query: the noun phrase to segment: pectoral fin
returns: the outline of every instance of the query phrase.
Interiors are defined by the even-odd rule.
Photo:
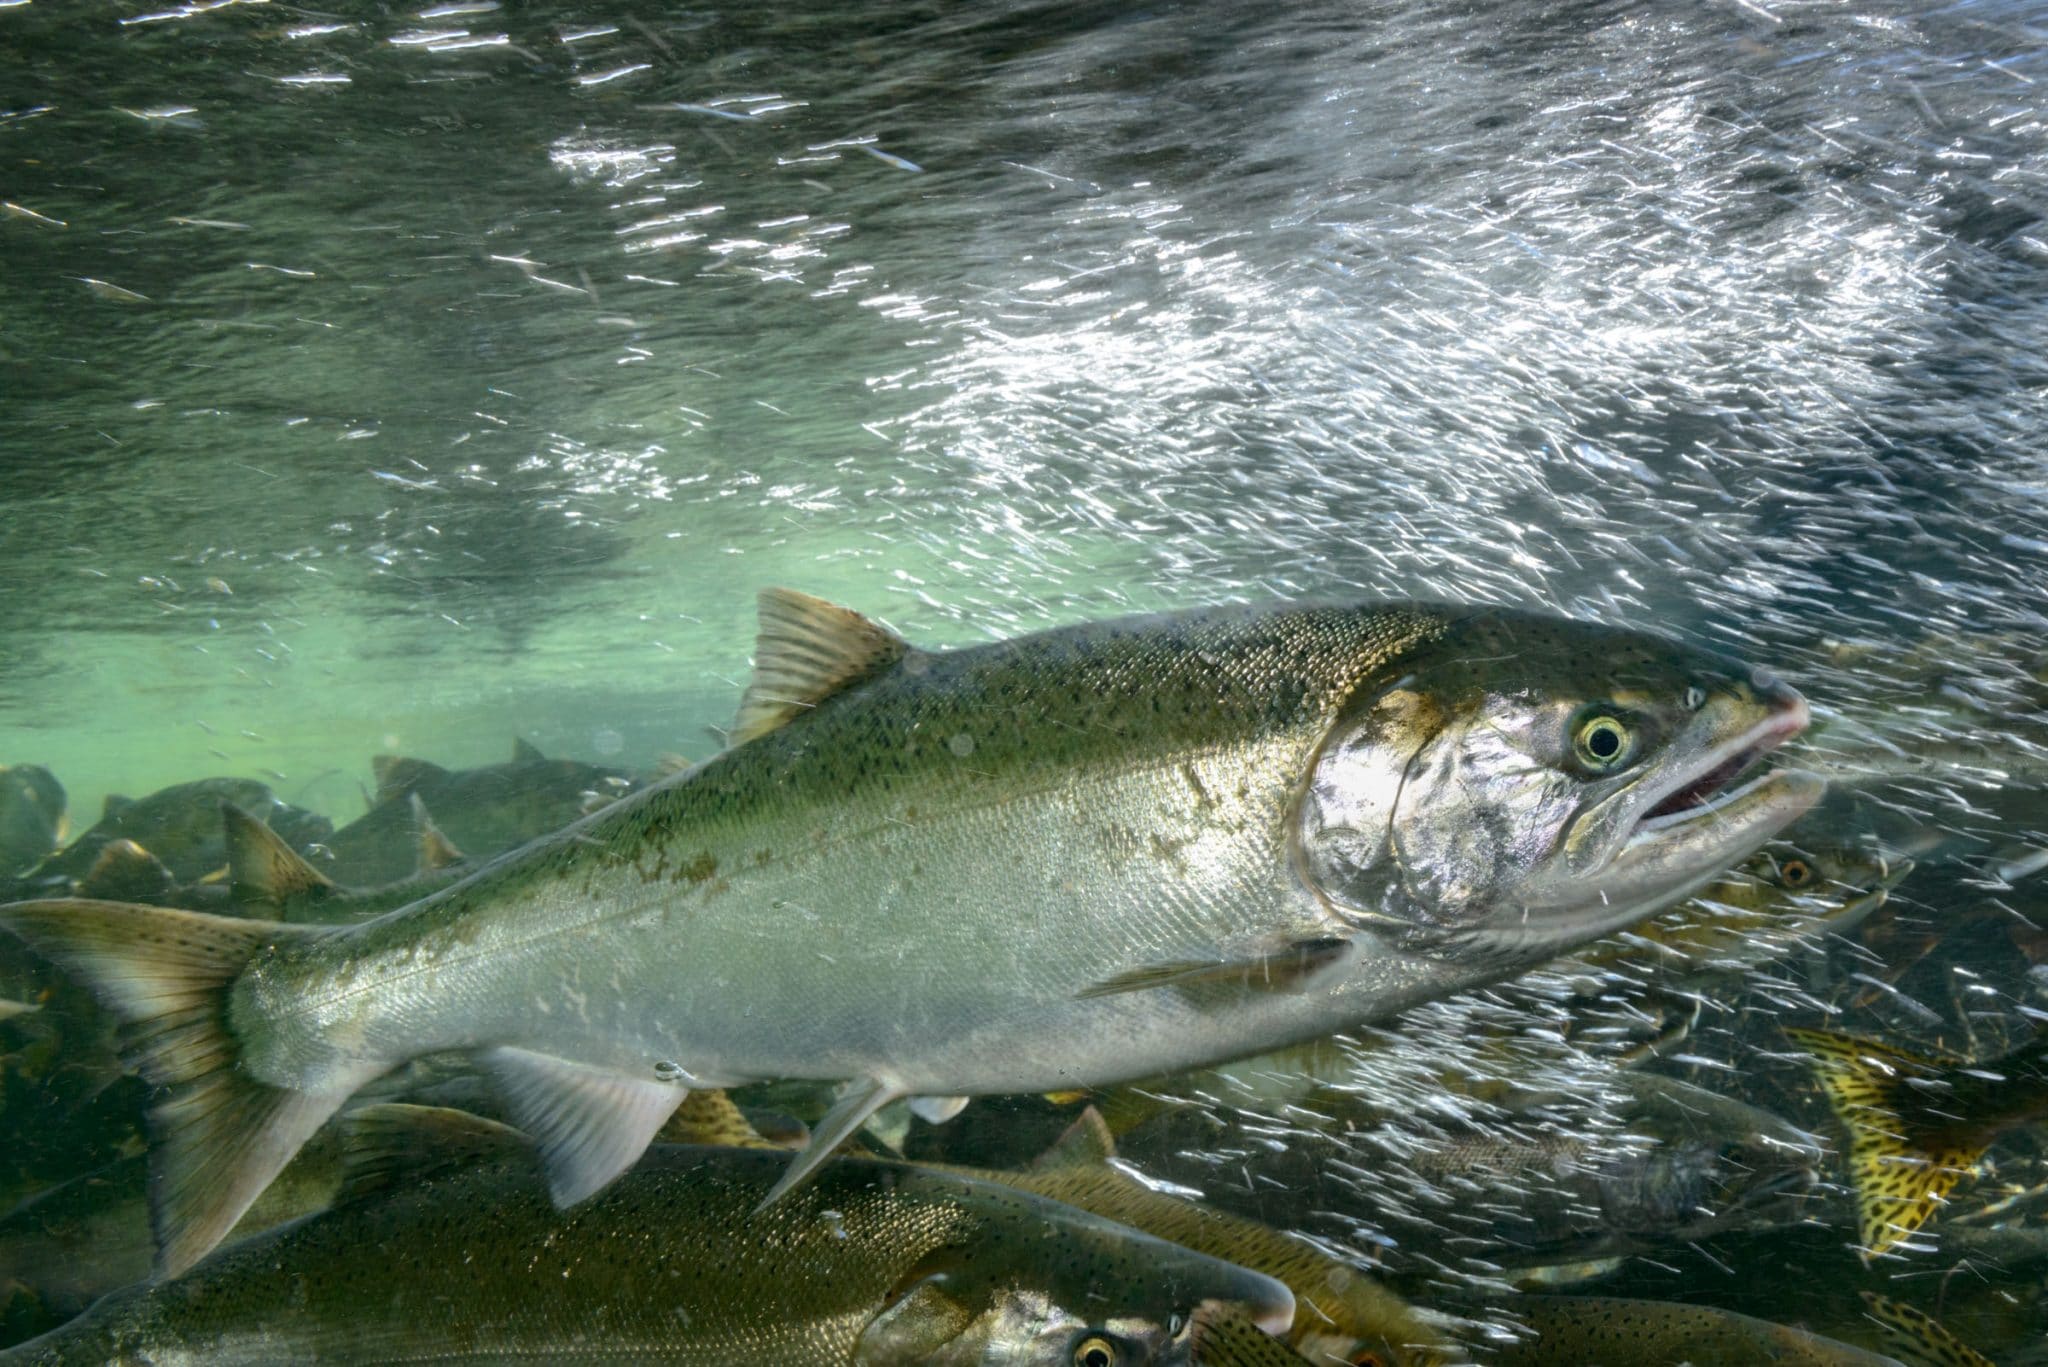
[[[420,873],[434,872],[464,862],[468,856],[445,835],[431,817],[425,803],[416,791],[409,795],[409,808],[414,821],[416,845],[416,870]]]
[[[551,1194],[558,1207],[570,1207],[602,1190],[638,1159],[653,1137],[686,1096],[686,1089],[661,1080],[636,1078],[551,1056],[507,1046],[486,1051],[480,1060],[502,1088],[515,1123],[535,1139],[547,1169]]]
[[[853,1082],[813,1131],[809,1144],[797,1154],[784,1174],[756,1208],[757,1212],[773,1205],[783,1196],[808,1180],[829,1157],[877,1111],[905,1094],[899,1086],[872,1078],[863,1078]]]
[[[1130,970],[1090,985],[1076,995],[1084,999],[1162,988],[1182,989],[1220,987],[1237,987],[1261,991],[1292,991],[1322,969],[1344,957],[1352,942],[1344,937],[1322,936],[1292,941],[1269,952],[1252,952],[1241,956],[1165,962]]]
[[[896,1292],[888,1306],[868,1323],[853,1348],[853,1367],[877,1367],[888,1364],[929,1360],[971,1328],[977,1316],[972,1308],[947,1292],[945,1275],[933,1273]]]

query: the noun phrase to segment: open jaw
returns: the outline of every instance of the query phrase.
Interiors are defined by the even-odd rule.
[[[1631,846],[1685,823],[1700,820],[1743,805],[1744,799],[1773,784],[1780,773],[1766,773],[1737,788],[1728,786],[1760,761],[1766,753],[1804,730],[1810,718],[1805,701],[1796,699],[1740,735],[1713,748],[1688,770],[1674,777],[1665,791],[1657,796],[1639,820],[1629,842]]]

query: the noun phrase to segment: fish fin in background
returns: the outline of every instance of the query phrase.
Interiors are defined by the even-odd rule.
[[[813,1130],[809,1144],[798,1153],[770,1191],[755,1208],[756,1212],[766,1209],[809,1179],[826,1160],[878,1110],[905,1095],[900,1087],[873,1077],[854,1080]]]
[[[76,888],[78,896],[85,899],[125,902],[144,902],[165,897],[175,888],[177,879],[156,856],[137,842],[125,838],[110,841],[103,847],[90,869],[79,881]]]
[[[735,746],[778,728],[799,713],[897,663],[912,651],[908,643],[894,632],[849,609],[788,589],[768,588],[758,596],[759,631],[756,640],[754,673],[743,696],[729,740]]]
[[[1115,1156],[1115,1138],[1107,1122],[1098,1110],[1092,1105],[1083,1110],[1073,1123],[1042,1153],[1028,1167],[1031,1172],[1047,1172],[1103,1164]]]
[[[515,737],[511,759],[516,763],[544,762],[547,758],[535,745],[521,737]]]
[[[266,1086],[246,1075],[227,1018],[227,989],[258,951],[283,940],[325,936],[330,930],[107,902],[52,900],[0,906],[0,922],[74,975],[128,1027],[124,1053],[159,1093],[150,1111],[152,1216],[158,1244],[157,1275],[171,1277],[187,1269],[221,1240],[303,1144],[368,1076],[344,1079],[337,1091],[317,1095]]]
[[[497,1047],[482,1052],[480,1061],[500,1085],[517,1126],[533,1137],[546,1165],[551,1195],[558,1207],[568,1208],[599,1192],[633,1164],[686,1095],[684,1087],[654,1079],[641,1079],[514,1047]]]
[[[1993,876],[2004,883],[2016,883],[2048,869],[2048,847],[2014,842],[1995,851],[1986,859],[1986,869]]]
[[[1180,961],[1146,965],[1088,985],[1075,995],[1083,999],[1161,988],[1184,989],[1220,986],[1280,991],[1294,990],[1320,970],[1339,960],[1351,947],[1352,942],[1344,937],[1318,936],[1289,942],[1270,952],[1254,952],[1240,957],[1203,961]]]
[[[718,1089],[694,1089],[666,1120],[656,1135],[657,1142],[769,1149],[782,1147],[762,1136],[725,1091]]]
[[[39,1012],[43,1008],[38,1004],[33,1004],[11,999],[0,999],[0,1022]]]
[[[335,891],[335,885],[268,826],[232,803],[221,802],[231,892],[238,903],[281,907],[289,901],[325,896]]]
[[[911,1112],[919,1118],[932,1125],[944,1124],[959,1115],[971,1099],[965,1095],[935,1096],[926,1095],[909,1098],[907,1105]]]
[[[1860,1294],[1866,1310],[1885,1330],[1885,1351],[1909,1367],[1996,1367],[1991,1360],[1965,1344],[1924,1311],[1867,1289]]]
[[[372,769],[376,784],[375,801],[380,804],[406,794],[422,784],[448,777],[448,771],[428,761],[382,754],[371,757]]]
[[[1940,1144],[1917,1140],[1911,1135],[1903,1113],[1911,1078],[1928,1076],[1945,1065],[1942,1061],[1827,1030],[1787,1029],[1786,1035],[1810,1054],[1831,1108],[1850,1138],[1848,1162],[1859,1215],[1859,1235],[1865,1260],[1889,1250],[1923,1227],[1963,1178],[1971,1174],[1989,1142],[1957,1142],[1948,1134]]]
[[[409,794],[409,808],[414,821],[417,857],[416,871],[420,873],[434,872],[464,862],[468,856],[447,837],[433,820],[424,802],[416,791]]]
[[[342,1116],[343,1141],[342,1174],[334,1205],[366,1198],[400,1184],[511,1152],[532,1152],[532,1139],[513,1127],[457,1109],[396,1103],[380,1103],[359,1108]]]

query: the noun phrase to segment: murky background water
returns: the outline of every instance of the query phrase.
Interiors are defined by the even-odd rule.
[[[50,765],[87,823],[102,798],[220,772],[267,776],[281,796],[348,820],[376,751],[468,765],[501,758],[516,733],[548,753],[635,767],[715,748],[746,671],[756,588],[785,583],[877,613],[920,642],[963,642],[1129,608],[1326,593],[1528,601],[1728,645],[1794,677],[1825,717],[1853,711],[1910,750],[1970,734],[2017,763],[2039,756],[2019,705],[2039,667],[2048,510],[2048,14],[2030,4],[1404,4],[760,5],[72,6],[0,5],[0,762]],[[2040,832],[2036,779],[1941,774],[1837,821],[1900,845],[1932,830],[1976,856]]]

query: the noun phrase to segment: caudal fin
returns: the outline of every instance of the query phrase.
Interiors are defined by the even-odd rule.
[[[1938,1139],[1916,1135],[1906,1116],[1912,1108],[1911,1080],[1929,1077],[1947,1066],[1941,1061],[1831,1031],[1789,1028],[1785,1034],[1810,1054],[1829,1104],[1849,1135],[1849,1167],[1858,1207],[1860,1238],[1866,1260],[1892,1248],[1924,1226],[1963,1178],[1973,1173],[1988,1144],[1946,1131]]]
[[[316,1095],[263,1085],[241,1069],[240,1048],[227,1021],[227,989],[260,950],[283,940],[319,936],[328,931],[121,903],[66,899],[0,905],[0,923],[78,978],[124,1025],[124,1054],[158,1091],[150,1113],[152,1217],[158,1244],[157,1275],[177,1276],[215,1246],[294,1154],[346,1098],[347,1091]]]

